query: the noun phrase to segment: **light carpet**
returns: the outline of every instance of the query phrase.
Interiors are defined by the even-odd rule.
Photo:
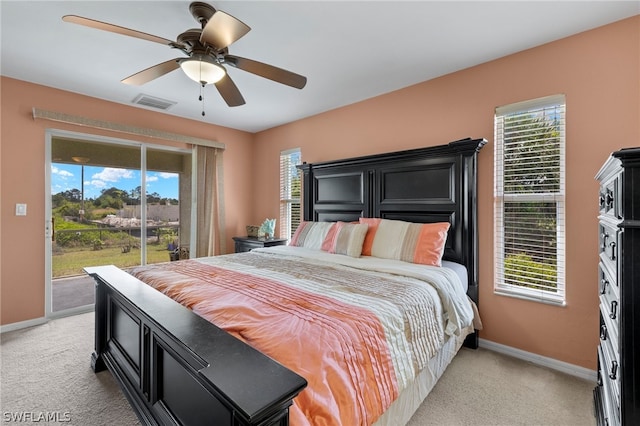
[[[94,375],[90,367],[90,356],[93,350],[93,312],[49,321],[43,325],[5,333],[0,336],[0,394],[1,424],[98,425],[126,426],[140,423],[108,370]],[[484,349],[472,350],[463,348],[407,426],[446,425],[547,425],[586,426],[595,425],[592,404],[592,391],[594,383],[541,367]]]

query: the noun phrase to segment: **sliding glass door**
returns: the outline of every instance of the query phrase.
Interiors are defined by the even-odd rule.
[[[62,311],[87,310],[93,303],[93,281],[83,273],[83,267],[113,264],[124,269],[135,266],[168,261],[179,256],[181,246],[183,255],[187,256],[190,243],[191,218],[192,150],[174,149],[126,141],[97,139],[61,133],[50,137],[49,211],[48,256],[51,269],[47,312],[55,315]]]

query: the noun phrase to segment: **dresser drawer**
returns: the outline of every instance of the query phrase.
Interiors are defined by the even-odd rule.
[[[619,349],[618,342],[619,330],[614,326],[612,326],[610,322],[605,320],[605,318],[600,311],[599,320],[600,318],[600,330],[599,334],[600,340],[600,344],[604,346],[606,345],[610,346],[612,350],[617,352]]]
[[[619,407],[620,405],[620,386],[622,371],[622,367],[619,358],[619,354],[617,350],[614,350],[611,344],[614,340],[607,340],[603,342],[602,341],[599,347],[602,355],[600,366],[603,373],[603,380],[609,384],[609,388],[614,406]]]
[[[619,194],[620,194],[619,188],[621,180],[619,174],[603,183],[600,188],[599,203],[600,214],[608,215],[617,219],[621,218],[621,206]]]
[[[604,410],[605,424],[609,425],[609,426],[620,425],[621,421],[620,417],[619,390],[618,377],[619,371],[618,369],[615,375],[612,374],[610,362],[607,358],[607,351],[600,346],[598,349],[598,384],[602,386],[602,391]],[[612,376],[617,378],[613,379],[612,380]]]
[[[605,221],[601,220],[599,224],[599,254],[600,260],[608,270],[612,283],[617,286],[619,278],[618,275],[618,265],[620,246],[620,231],[618,227]]]
[[[619,312],[616,312],[615,318],[611,318],[611,305],[603,304],[601,298],[600,309],[600,324],[601,322],[600,332],[601,344],[606,342],[606,346],[610,346],[612,350],[617,352],[619,349],[619,327],[618,316]]]
[[[604,262],[600,261],[598,265],[599,279],[599,292],[600,296],[605,296],[609,299],[620,299],[620,294],[619,281],[615,279],[611,276],[610,270],[606,267]]]

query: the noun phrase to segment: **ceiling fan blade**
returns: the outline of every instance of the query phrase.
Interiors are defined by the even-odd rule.
[[[306,86],[307,78],[298,74],[270,65],[261,62],[232,55],[226,55],[224,58],[226,63],[232,66],[268,79],[283,84],[296,88],[301,89]]]
[[[215,84],[218,91],[229,107],[244,105],[245,101],[239,90],[233,81],[227,73],[222,79]]]
[[[82,25],[93,28],[133,37],[149,41],[172,46],[177,44],[174,41],[153,35],[138,31],[116,25],[103,22],[75,15],[66,15],[62,17],[63,21]]]
[[[252,29],[241,21],[234,17],[222,11],[216,11],[208,21],[202,31],[200,39],[201,42],[209,44],[218,49],[223,49],[239,39]]]
[[[179,59],[176,58],[153,66],[132,75],[122,80],[123,83],[131,85],[142,85],[166,74],[178,68],[179,68]]]

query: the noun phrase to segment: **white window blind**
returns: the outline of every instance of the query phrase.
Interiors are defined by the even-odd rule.
[[[281,152],[280,157],[280,219],[279,234],[280,238],[285,238],[290,239],[300,223],[301,217],[301,180],[299,170],[295,167],[300,164],[301,156],[300,149],[297,148]]]
[[[495,286],[496,293],[549,303],[565,304],[565,104],[564,95],[557,95],[497,108],[495,116],[494,174]]]

